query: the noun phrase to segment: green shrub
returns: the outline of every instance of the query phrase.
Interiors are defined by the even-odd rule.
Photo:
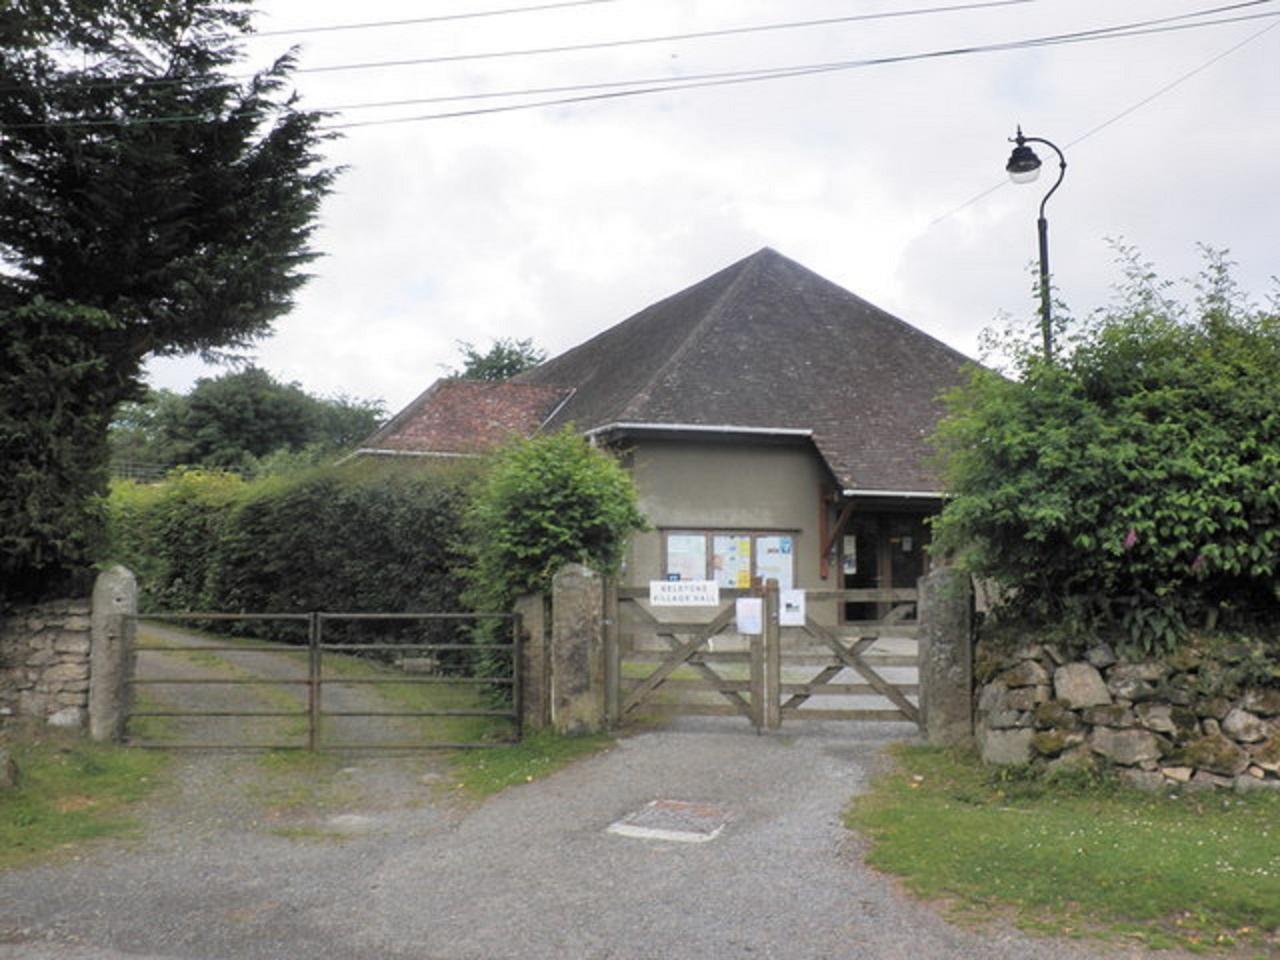
[[[547,590],[553,574],[566,563],[581,562],[607,574],[618,570],[630,533],[646,528],[630,476],[612,457],[590,445],[569,426],[559,433],[515,442],[495,456],[471,500],[465,518],[469,559],[466,598],[475,610],[508,610],[518,595]]]
[[[1180,643],[1188,623],[1274,617],[1280,561],[1280,326],[1280,315],[1243,303],[1220,255],[1211,254],[1198,299],[1189,307],[1171,301],[1146,267],[1129,258],[1129,280],[1121,306],[1076,326],[1053,365],[1029,349],[1015,357],[1016,380],[978,369],[967,386],[953,393],[937,436],[951,499],[934,527],[937,549],[954,552],[965,568],[1000,582],[1011,605],[1043,622],[1070,622],[1087,628],[1108,622],[1123,628],[1133,647],[1150,652]]]

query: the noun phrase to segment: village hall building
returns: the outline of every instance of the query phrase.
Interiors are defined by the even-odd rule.
[[[811,590],[913,587],[928,568],[928,517],[940,510],[943,492],[928,440],[943,412],[940,394],[964,381],[974,362],[944,344],[767,247],[642,310],[597,336],[503,383],[440,379],[361,445],[359,456],[470,457],[510,438],[557,430],[568,424],[617,456],[632,475],[651,530],[634,536],[625,563],[622,585],[641,586],[658,579],[714,579],[724,588],[748,588],[754,578],[777,578],[781,587]],[[879,614],[872,604],[842,603],[822,613],[827,622],[874,620]]]

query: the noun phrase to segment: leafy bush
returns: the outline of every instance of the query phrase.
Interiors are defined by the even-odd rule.
[[[935,526],[936,548],[953,552],[968,570],[1002,584],[1008,604],[1042,621],[1094,626],[1105,621],[1123,627],[1132,645],[1148,652],[1176,645],[1189,623],[1274,615],[1280,596],[1280,315],[1244,302],[1221,254],[1211,252],[1193,305],[1175,303],[1147,266],[1125,251],[1128,280],[1119,305],[1082,323],[1067,337],[1057,362],[1048,365],[1030,346],[1014,353],[1014,380],[981,369],[948,399],[949,411],[937,434],[951,499]]]
[[[470,502],[465,517],[469,558],[466,598],[475,610],[508,610],[519,595],[548,589],[552,575],[565,563],[580,562],[606,573],[617,570],[631,532],[646,528],[630,476],[612,457],[592,447],[569,427],[558,433],[515,442],[496,456]]]
[[[102,311],[39,300],[25,307],[0,310],[0,354],[5,358],[0,374],[0,457],[5,481],[0,489],[0,601],[29,601],[84,588],[102,540],[103,520],[100,494],[105,488],[105,437],[109,407],[127,386],[127,380],[105,360],[96,345],[120,326]]]

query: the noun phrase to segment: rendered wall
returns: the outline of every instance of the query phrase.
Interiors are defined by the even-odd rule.
[[[639,441],[634,445],[631,462],[641,507],[654,529],[633,537],[623,578],[626,585],[641,586],[662,576],[662,530],[667,529],[773,530],[791,532],[796,538],[796,586],[808,589],[835,588],[836,576],[824,582],[819,577],[819,488],[831,483],[828,472],[809,443],[788,445]]]

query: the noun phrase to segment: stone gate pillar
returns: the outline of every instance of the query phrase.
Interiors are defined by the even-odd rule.
[[[973,735],[973,653],[972,636],[973,590],[970,575],[942,566],[919,580],[919,700],[922,734],[930,745],[945,746],[971,743]]]
[[[585,733],[603,730],[606,724],[605,691],[604,620],[603,612],[604,582],[602,575],[580,564],[570,564],[561,569],[552,579],[552,621],[550,658],[551,688],[550,714],[552,726],[559,733]]]
[[[89,732],[92,739],[100,741],[116,741],[123,738],[129,691],[127,683],[132,671],[136,622],[132,617],[137,614],[137,583],[133,573],[123,566],[117,565],[101,573],[96,579],[92,595],[89,698],[88,702]]]

